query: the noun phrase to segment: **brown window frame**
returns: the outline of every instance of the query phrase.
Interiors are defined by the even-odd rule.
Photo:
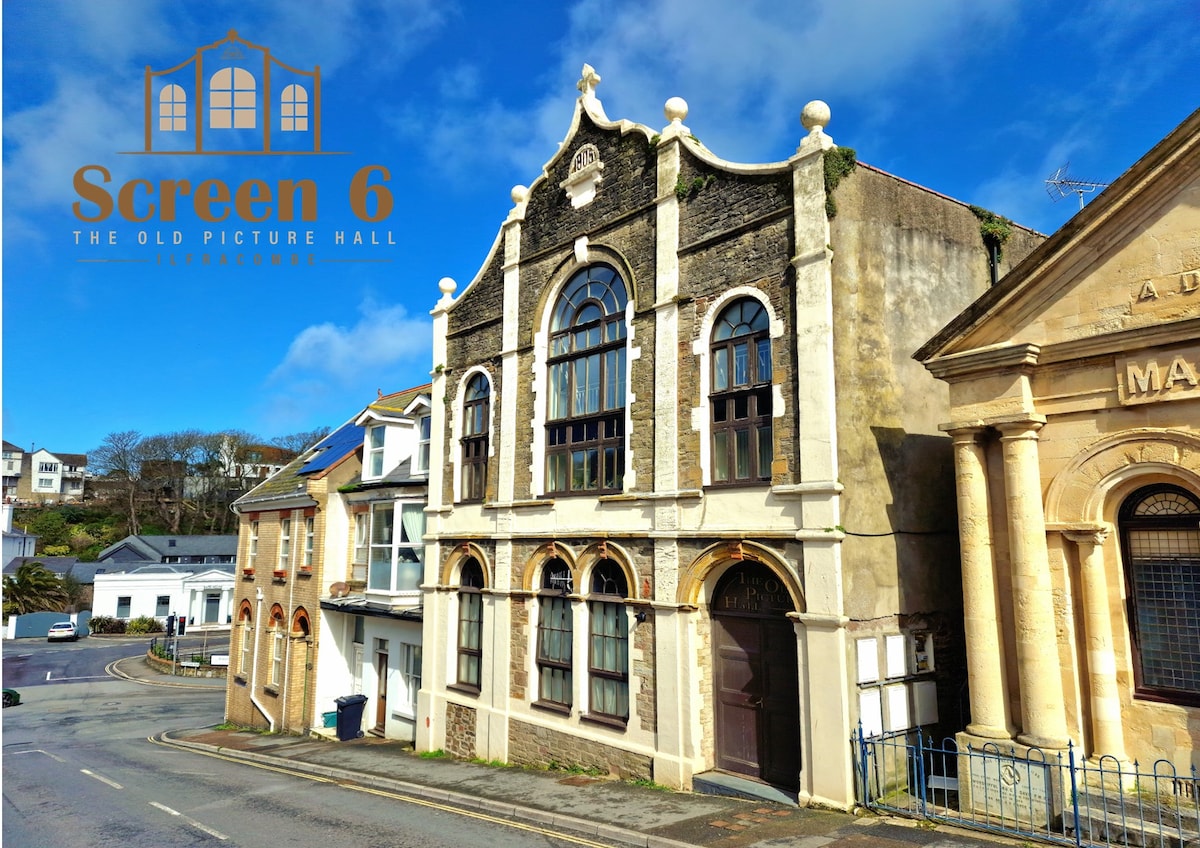
[[[553,581],[556,574],[570,576],[570,567],[560,559],[554,559],[543,565],[541,587],[538,596],[539,613],[536,634],[536,662],[538,682],[536,705],[568,714],[573,704],[573,625],[574,611],[568,588]],[[554,652],[546,649],[556,634],[559,650]],[[554,697],[554,689],[561,690],[562,697]],[[555,627],[549,623],[553,616]]]
[[[462,459],[462,502],[482,502],[486,496],[489,437],[491,387],[486,374],[476,373],[468,383],[464,394],[463,413],[463,436],[461,441]]]
[[[763,304],[755,298],[745,297],[736,299],[724,307],[714,323],[710,351],[710,442],[712,447],[710,485],[715,487],[736,486],[756,486],[770,483],[774,452],[772,347],[769,328],[769,314]],[[743,344],[747,349],[745,378],[739,382],[736,369],[737,349]],[[745,434],[746,474],[738,475],[738,434]],[[765,375],[759,353],[760,345],[766,343]],[[722,357],[725,365],[724,385],[720,371]],[[719,480],[718,473],[723,467],[725,476]],[[748,317],[744,311],[747,305],[752,311]]]
[[[588,629],[588,711],[590,716],[623,723],[629,719],[629,648],[628,617],[625,605],[628,589],[625,573],[617,563],[611,560],[602,560],[594,566],[591,577],[591,592],[588,597],[589,624]],[[621,655],[616,662],[621,668],[609,668],[602,660],[598,661],[598,654],[604,654],[606,645],[613,645],[613,651]],[[600,709],[597,704],[608,699],[602,696],[606,686],[611,688],[617,700],[618,710]],[[598,626],[608,623],[608,612],[614,613],[615,632],[602,629],[598,632]]]
[[[619,272],[608,264],[593,264],[577,272],[559,293],[551,320],[549,354],[547,360],[546,495],[618,493],[623,490],[625,427],[628,332],[625,321],[629,292]],[[595,398],[576,384],[582,369],[590,386],[595,385]]]
[[[472,557],[463,565],[460,573],[458,618],[456,678],[455,688],[478,693],[481,687],[481,672],[483,664],[482,638],[483,634],[483,615],[482,592],[484,585],[482,566]],[[464,660],[468,669],[474,660],[474,675],[463,675]]]

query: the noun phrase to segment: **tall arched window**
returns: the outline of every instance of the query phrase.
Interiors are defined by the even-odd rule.
[[[284,616],[282,608],[277,604],[272,607],[270,623],[270,632],[272,640],[271,668],[269,685],[276,687],[281,685],[286,632],[284,622]]]
[[[589,636],[589,712],[598,716],[625,721],[629,714],[628,691],[629,687],[628,620],[624,601],[628,595],[627,581],[624,572],[616,562],[605,559],[596,564],[592,572],[588,608],[590,625]]]
[[[482,601],[482,591],[484,584],[482,568],[476,559],[472,558],[463,563],[460,576],[458,599],[459,603],[458,620],[457,673],[457,686],[478,692],[481,685],[483,608]]]
[[[469,381],[464,395],[462,449],[462,500],[467,501],[481,501],[485,498],[486,486],[490,407],[490,385],[486,375],[477,372]]]
[[[1136,685],[1138,696],[1187,704],[1200,704],[1200,498],[1174,485],[1156,485],[1137,490],[1123,504],[1118,518],[1124,559]]]
[[[256,82],[252,74],[241,68],[224,68],[213,74],[209,84],[209,127],[216,129],[254,129],[256,125],[257,105]]]
[[[558,558],[546,563],[542,571],[541,590],[538,597],[537,651],[536,658],[538,673],[538,703],[567,711],[572,703],[572,649],[573,631],[571,602],[569,598],[571,572],[566,563]]]
[[[285,87],[282,93],[280,106],[281,126],[281,131],[306,131],[308,127],[308,92],[302,85],[292,84]]]
[[[159,95],[159,129],[163,131],[187,131],[187,94],[181,86],[174,84],[168,84],[161,89]]]
[[[556,301],[550,324],[549,395],[547,414],[547,493],[620,491],[623,484],[626,350],[625,310],[628,298],[624,282],[614,269],[606,265],[590,265],[570,279]]]
[[[240,647],[238,673],[244,677],[247,673],[249,666],[250,651],[254,633],[252,617],[252,608],[248,602],[243,602],[239,615],[239,625]]]
[[[772,364],[768,312],[757,299],[745,298],[733,302],[722,311],[714,324],[711,349],[712,376],[710,400],[712,412],[712,483],[717,484],[750,483],[770,480],[773,451],[772,426]]]

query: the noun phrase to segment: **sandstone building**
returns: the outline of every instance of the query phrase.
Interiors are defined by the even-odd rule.
[[[916,358],[950,387],[951,411],[943,428],[954,438],[970,689],[970,721],[959,742],[1062,749],[1071,741],[1092,759],[1107,755],[1115,763],[1167,761],[1182,774],[1200,764],[1200,389],[1200,115],[1196,112],[916,353]]]
[[[446,279],[434,315],[432,426],[424,613],[424,663],[416,746],[468,757],[601,768],[682,788],[729,774],[799,800],[846,806],[853,802],[849,737],[860,718],[869,734],[921,725],[959,728],[964,676],[950,439],[936,429],[947,413],[945,390],[909,358],[913,349],[988,288],[991,274],[1022,258],[1041,238],[1015,227],[1000,259],[984,242],[977,213],[965,205],[862,164],[825,134],[829,110],[817,101],[804,108],[806,135],[787,162],[747,165],[724,161],[705,148],[686,128],[687,105],[672,97],[662,130],[608,118],[595,92],[599,77],[586,66],[566,141],[531,186],[513,189],[513,207],[476,277],[461,291]]]

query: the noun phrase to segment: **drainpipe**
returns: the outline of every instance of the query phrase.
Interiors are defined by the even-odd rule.
[[[289,724],[288,720],[289,706],[288,698],[290,675],[292,646],[291,627],[291,618],[295,615],[294,602],[295,572],[288,574],[289,595],[288,612],[289,619],[285,622],[286,631],[285,642],[284,672],[280,697],[283,713],[281,723],[284,730],[288,729]],[[289,569],[291,564],[289,555]]]
[[[253,666],[251,678],[250,699],[252,703],[269,723],[269,730],[274,733],[276,722],[267,710],[265,706],[258,698],[256,694],[259,659],[259,651],[260,643],[259,634],[261,630],[261,610],[264,599],[261,587],[257,587],[256,590],[255,641],[253,656]]]

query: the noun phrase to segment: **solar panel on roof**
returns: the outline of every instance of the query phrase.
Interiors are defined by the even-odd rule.
[[[301,475],[323,470],[346,455],[355,448],[362,444],[365,433],[364,427],[349,423],[328,435],[314,446],[315,454],[296,473]]]

